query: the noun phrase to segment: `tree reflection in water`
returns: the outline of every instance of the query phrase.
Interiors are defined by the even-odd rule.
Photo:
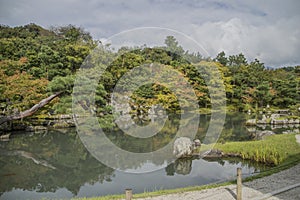
[[[131,176],[130,174],[123,174],[112,169],[104,165],[94,158],[85,148],[77,134],[75,129],[64,129],[32,134],[30,133],[15,135],[7,142],[0,142],[0,193],[13,192],[18,189],[22,191],[32,191],[41,193],[50,192],[54,193],[64,187],[76,197],[80,190],[85,184],[96,185],[98,182],[103,188],[125,184],[130,180],[136,179],[141,188],[141,193],[147,187],[155,186],[160,184],[163,188],[181,187],[194,184],[205,184],[209,183],[209,179],[200,178],[194,183],[190,175],[203,173],[203,163],[210,167],[212,162],[218,171],[221,167],[230,164],[235,168],[237,163],[247,168],[252,167],[255,171],[260,170],[264,170],[264,166],[251,162],[243,161],[242,163],[237,159],[210,159],[200,160],[196,157],[183,159],[178,159],[157,173]],[[107,137],[114,143],[121,148],[133,152],[148,152],[159,149],[172,140],[176,134],[179,119],[183,124],[187,124],[187,130],[189,130],[188,121],[194,119],[182,119],[170,117],[161,133],[142,142],[138,139],[133,139],[117,130],[106,133]],[[251,136],[244,126],[239,115],[227,115],[226,124],[219,140],[227,141],[242,140],[249,140]],[[208,127],[210,118],[209,115],[201,115],[197,137],[202,140]],[[165,162],[164,155],[161,155],[155,159],[145,158],[145,163],[150,162],[154,165],[161,165]],[[119,161],[121,166],[129,168],[136,168],[144,164],[133,160],[130,166],[123,166],[124,158],[120,158]],[[141,185],[141,178],[148,181]],[[112,156],[109,152],[104,155],[108,157]],[[116,188],[117,192],[123,191],[119,188]],[[101,189],[98,185],[97,192]],[[100,195],[107,194],[103,191]],[[149,179],[153,178],[152,183]],[[84,195],[89,196],[85,192]]]
[[[51,131],[46,134],[35,134],[30,136],[26,135],[18,135],[6,143],[1,143],[0,154],[0,175],[1,179],[0,184],[0,191],[1,193],[13,190],[18,188],[24,190],[42,192],[54,192],[60,188],[66,188],[75,195],[79,192],[80,187],[86,183],[95,184],[93,183],[99,182],[110,181],[114,174],[114,170],[100,163],[88,153],[77,136],[75,129],[70,129],[67,134],[60,133],[56,131]]]

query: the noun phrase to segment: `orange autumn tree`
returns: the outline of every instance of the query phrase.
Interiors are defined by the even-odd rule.
[[[25,72],[21,72],[17,71],[11,76],[6,75],[3,70],[0,69],[0,75],[1,79],[0,83],[1,97],[0,97],[2,102],[6,102],[1,106],[2,112],[6,114],[10,114],[28,109],[34,105],[47,96],[46,88],[48,84],[48,80],[44,78],[39,79],[35,79],[29,74]]]

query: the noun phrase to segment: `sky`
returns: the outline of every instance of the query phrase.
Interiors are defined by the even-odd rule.
[[[234,55],[242,52],[250,62],[256,58],[269,67],[276,67],[300,65],[300,0],[245,0],[241,1],[227,0],[117,0],[6,0],[0,0],[0,24],[12,26],[18,26],[30,23],[35,23],[46,28],[53,26],[61,26],[71,24],[80,26],[90,33],[94,38],[103,40],[123,31],[144,27],[159,27],[174,30],[185,34],[200,44],[208,55],[204,55],[214,58],[219,52],[223,51],[228,55]]]

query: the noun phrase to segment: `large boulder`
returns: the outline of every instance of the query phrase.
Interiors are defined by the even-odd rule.
[[[186,157],[191,156],[194,148],[194,145],[190,138],[186,137],[180,137],[175,140],[173,148],[173,154],[178,158]]]

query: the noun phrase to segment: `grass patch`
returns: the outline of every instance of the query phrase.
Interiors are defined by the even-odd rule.
[[[273,135],[265,137],[264,140],[254,141],[234,142],[230,142],[223,144],[217,143],[214,147],[214,149],[218,149],[226,153],[236,153],[240,155],[244,159],[249,159],[254,161],[263,163],[271,165],[278,165],[300,154],[300,147],[295,138],[295,134],[283,134],[281,135]]]

